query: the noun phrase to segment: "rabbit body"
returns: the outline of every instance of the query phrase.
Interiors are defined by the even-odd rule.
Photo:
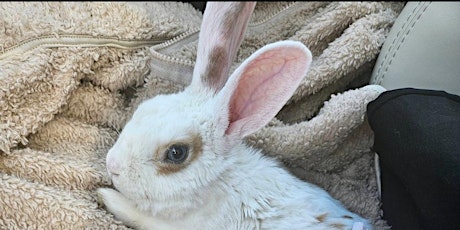
[[[244,143],[244,138],[264,127],[279,111],[292,95],[309,69],[312,59],[311,52],[299,41],[281,41],[264,46],[249,57],[230,75],[230,67],[244,34],[247,23],[254,7],[255,2],[208,2],[205,12],[198,45],[197,58],[191,83],[183,92],[167,95],[159,95],[140,104],[107,155],[107,169],[116,190],[102,187],[98,191],[99,198],[108,210],[124,223],[137,229],[290,229],[372,229],[368,221],[349,211],[325,191],[316,186],[303,181],[290,174],[280,163]]]
[[[346,209],[326,192],[314,185],[305,182],[292,175],[274,159],[264,156],[261,151],[245,145],[242,141],[229,140],[220,129],[219,117],[213,112],[219,110],[221,105],[218,100],[209,100],[212,96],[211,92],[200,92],[198,98],[196,92],[187,90],[179,94],[157,97],[141,104],[131,120],[127,125],[109,154],[107,162],[115,175],[111,175],[113,184],[120,192],[107,190],[103,200],[109,210],[129,225],[141,229],[350,229],[355,222],[366,223],[367,229],[372,229],[367,221]],[[169,145],[175,142],[190,142],[193,147],[195,138],[200,138],[198,146],[191,150],[190,162],[185,166],[160,173],[163,169],[161,163],[152,163],[152,153],[158,152],[162,145]],[[109,157],[117,157],[117,163]],[[151,117],[155,117],[155,122],[151,122]]]

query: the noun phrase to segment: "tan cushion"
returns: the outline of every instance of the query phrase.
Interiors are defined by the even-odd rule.
[[[373,71],[370,82],[373,84],[378,84],[389,90],[392,89],[408,87],[439,90],[444,90],[449,93],[460,95],[460,2],[408,2],[407,4],[395,22],[382,48]]]

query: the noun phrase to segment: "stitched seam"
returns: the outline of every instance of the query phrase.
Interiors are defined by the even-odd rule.
[[[416,23],[426,11],[431,3],[431,2],[425,6],[425,7],[416,19],[405,33],[400,37],[402,35],[400,35],[406,27],[406,24],[410,23],[411,20],[414,15],[419,8],[419,6],[415,7],[414,8],[414,9],[406,19],[406,20],[401,27],[391,44],[390,47],[394,47],[396,45],[396,41],[400,39],[401,37],[401,39],[396,48],[396,49],[391,52],[386,53],[384,57],[384,61],[381,62],[377,70],[376,84],[381,84],[385,75],[388,71],[389,68],[392,64],[397,52],[406,39],[406,38],[411,31],[415,25]],[[384,71],[380,74],[381,71],[383,67],[383,65],[386,65]],[[390,55],[391,55],[387,63],[386,61]],[[419,5],[423,4],[419,2],[418,5]]]
[[[381,75],[380,73],[382,69],[382,66],[387,64],[387,60],[392,49],[395,45],[396,42],[399,38],[401,33],[406,27],[406,25],[410,20],[415,13],[418,8],[418,6],[416,8],[415,6],[411,13],[407,16],[405,21],[396,34],[390,46],[389,50],[390,51],[386,53],[383,60],[378,67],[377,72],[376,84],[381,84],[381,80],[383,79],[383,72]],[[419,1],[418,5],[420,5],[421,4]]]

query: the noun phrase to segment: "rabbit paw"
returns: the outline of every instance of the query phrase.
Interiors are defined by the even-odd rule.
[[[135,229],[162,230],[168,230],[181,229],[176,226],[172,226],[171,224],[161,219],[156,218],[148,215],[148,214],[137,209],[135,204],[134,204],[119,192],[113,189],[107,188],[99,188],[97,191],[97,202],[103,207],[115,216],[115,218],[123,222],[127,226]]]
[[[143,227],[138,225],[143,222],[144,222],[145,218],[143,214],[138,210],[137,210],[135,205],[129,200],[116,190],[108,188],[99,188],[97,191],[97,202],[103,207],[115,216],[118,220],[122,221],[126,225],[138,229],[143,229]]]

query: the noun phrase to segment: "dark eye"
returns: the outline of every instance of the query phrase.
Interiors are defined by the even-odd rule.
[[[186,145],[180,144],[176,144],[171,146],[166,150],[166,161],[171,162],[169,163],[179,164],[183,162],[187,159],[188,155],[189,147]]]

